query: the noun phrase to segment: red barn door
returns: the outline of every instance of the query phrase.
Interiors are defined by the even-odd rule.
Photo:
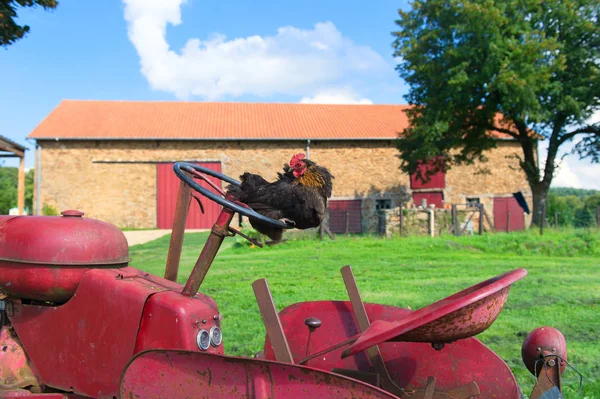
[[[157,227],[160,229],[171,229],[173,222],[180,183],[180,179],[175,174],[173,170],[173,163],[161,163],[157,165]],[[186,229],[208,229],[212,227],[222,207],[214,202],[198,194],[198,196],[203,204],[205,213],[203,215],[196,201],[192,199],[186,223]],[[221,164],[218,162],[208,162],[204,163],[194,163],[221,173]],[[221,187],[221,181],[212,177],[208,177],[219,187]],[[204,182],[197,180],[203,186],[213,190]]]
[[[347,229],[348,233],[362,233],[361,208],[361,202],[360,198],[355,200],[331,200],[328,202],[329,214],[329,228],[332,233],[345,233]]]
[[[506,232],[511,231],[524,230],[524,212],[514,197],[495,197],[493,201],[494,207],[494,226],[496,231],[502,231]]]
[[[413,200],[416,206],[420,206],[423,198],[427,201],[427,208],[431,204],[435,205],[436,208],[443,208],[443,192],[413,192]]]

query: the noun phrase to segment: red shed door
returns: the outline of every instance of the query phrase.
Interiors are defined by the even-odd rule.
[[[161,163],[157,165],[157,227],[160,229],[170,229],[172,228],[180,183],[180,179],[176,176],[173,170],[173,163]],[[188,229],[208,229],[212,227],[222,207],[214,202],[198,194],[197,195],[203,203],[205,213],[203,215],[196,201],[192,199],[185,227]],[[194,163],[221,173],[221,164],[217,162]],[[219,187],[221,187],[221,180],[212,177],[208,177]],[[203,186],[212,190],[206,183],[196,180]]]
[[[506,231],[504,232],[513,231],[524,230],[524,212],[514,197],[497,197],[493,199],[494,209],[494,226],[496,231]]]
[[[328,202],[329,214],[329,228],[332,233],[358,233],[362,233],[361,208],[361,202],[360,198],[355,200],[332,200]]]
[[[436,208],[443,208],[443,192],[413,192],[413,200],[416,206],[420,206],[423,198],[427,201],[428,209],[430,204],[434,204]]]

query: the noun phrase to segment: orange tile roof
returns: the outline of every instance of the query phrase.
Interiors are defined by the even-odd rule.
[[[28,138],[41,139],[171,139],[219,140],[234,139],[240,140],[281,139],[393,139],[409,124],[405,111],[408,105],[345,105],[288,103],[180,102],[108,101],[64,100],[29,134]]]

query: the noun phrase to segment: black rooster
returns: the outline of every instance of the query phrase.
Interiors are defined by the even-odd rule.
[[[278,172],[278,179],[274,182],[269,182],[260,176],[246,172],[240,176],[241,186],[228,185],[227,189],[230,194],[240,201],[248,205],[258,213],[271,218],[291,223],[298,229],[306,229],[319,226],[325,215],[327,200],[332,195],[332,179],[334,178],[328,170],[305,158],[305,154],[300,153],[293,156],[288,164],[284,164],[284,173]],[[250,218],[251,225],[259,232],[269,237],[274,241],[281,241],[283,229],[268,225]]]

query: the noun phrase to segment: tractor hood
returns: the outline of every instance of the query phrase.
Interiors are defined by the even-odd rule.
[[[128,243],[123,233],[116,227],[108,223],[83,217],[84,213],[76,210],[62,211],[61,216],[0,216],[0,261],[44,265],[66,266],[113,267],[117,265],[123,265],[129,262]]]

